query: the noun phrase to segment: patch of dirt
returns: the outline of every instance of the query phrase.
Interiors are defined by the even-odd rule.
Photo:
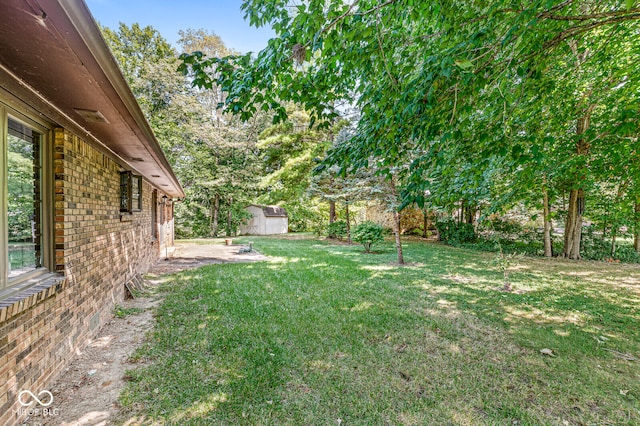
[[[231,262],[250,262],[268,259],[256,251],[246,252],[248,246],[234,245],[227,246],[220,243],[198,244],[177,242],[175,252],[167,259],[161,258],[150,270],[145,282],[149,288],[143,297],[126,300],[119,305],[123,312],[137,312],[123,318],[113,317],[104,325],[96,337],[80,352],[76,356],[49,389],[53,396],[53,404],[48,407],[45,416],[43,410],[28,419],[23,425],[34,426],[38,425],[75,426],[88,425],[99,426],[112,424],[118,413],[118,397],[125,383],[124,376],[126,371],[140,365],[129,362],[129,358],[133,351],[143,343],[146,333],[152,329],[155,321],[153,316],[154,308],[162,302],[162,297],[153,294],[153,289],[163,281],[163,275],[212,264]]]

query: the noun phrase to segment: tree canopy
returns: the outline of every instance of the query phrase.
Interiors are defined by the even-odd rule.
[[[483,2],[391,0],[318,1],[312,0],[293,5],[287,1],[245,0],[242,6],[248,20],[255,26],[270,25],[277,34],[258,55],[206,56],[198,51],[182,55],[181,71],[192,74],[194,84],[202,88],[219,87],[227,96],[220,106],[246,120],[261,110],[273,110],[276,122],[287,119],[286,103],[296,102],[310,112],[311,122],[332,123],[347,106],[355,106],[360,114],[355,135],[329,152],[327,162],[348,169],[367,168],[373,160],[379,173],[402,169],[401,195],[405,205],[413,203],[445,206],[461,202],[497,212],[519,202],[551,206],[565,219],[564,256],[579,259],[583,216],[588,208],[613,199],[623,213],[606,213],[608,223],[623,223],[612,216],[624,216],[638,228],[638,219],[632,210],[638,203],[639,188],[637,167],[638,137],[640,59],[639,34],[640,9],[634,1],[506,1]]]
[[[224,94],[217,90],[202,90],[191,85],[189,76],[183,76],[176,72],[178,53],[153,27],[120,24],[118,31],[103,27],[103,32],[121,68],[185,190],[187,198],[176,205],[176,213],[180,218],[175,230],[179,237],[216,236],[222,229],[218,222],[225,223],[224,231],[230,235],[245,218],[243,207],[254,199],[260,177],[256,172],[258,166],[257,135],[265,127],[257,115],[250,123],[241,123],[239,119],[218,111],[217,104],[224,100]],[[197,48],[211,55],[226,55],[233,54],[217,35],[203,30],[181,30],[179,43],[185,49]]]

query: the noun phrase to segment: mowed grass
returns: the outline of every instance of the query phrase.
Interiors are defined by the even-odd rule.
[[[490,254],[413,241],[405,245],[406,266],[395,265],[395,251],[391,243],[381,245],[375,254],[364,254],[361,246],[334,245],[313,239],[250,238],[258,251],[273,257],[269,262],[215,265],[170,276],[163,287],[167,297],[157,311],[157,324],[146,343],[131,359],[141,364],[128,372],[129,383],[121,395],[123,424],[369,425],[386,424],[417,425],[640,425],[640,267],[524,258],[510,273],[514,292],[502,292],[502,275]]]

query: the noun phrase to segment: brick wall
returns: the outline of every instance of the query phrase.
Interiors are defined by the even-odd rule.
[[[60,274],[16,297],[0,301],[0,425],[12,425],[24,420],[24,409],[18,402],[18,393],[24,389],[36,393],[46,389],[77,352],[81,350],[111,316],[115,305],[124,298],[124,283],[138,273],[145,273],[158,256],[161,241],[169,239],[163,233],[173,226],[172,221],[160,227],[160,238],[153,237],[151,208],[152,188],[147,182],[143,182],[143,211],[130,214],[119,214],[119,165],[83,140],[62,129],[56,129],[54,158],[55,188],[55,270]],[[159,222],[164,216],[156,205]]]

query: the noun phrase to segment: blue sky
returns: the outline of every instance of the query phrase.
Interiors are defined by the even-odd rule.
[[[134,23],[139,23],[142,27],[150,25],[160,32],[165,39],[175,46],[178,39],[178,31],[188,29],[204,29],[215,33],[220,36],[227,46],[243,53],[250,51],[256,52],[265,47],[269,38],[273,35],[273,31],[269,29],[250,27],[247,21],[243,20],[244,13],[240,10],[241,0],[85,0],[95,19],[102,25],[117,30],[120,21],[130,26]]]

